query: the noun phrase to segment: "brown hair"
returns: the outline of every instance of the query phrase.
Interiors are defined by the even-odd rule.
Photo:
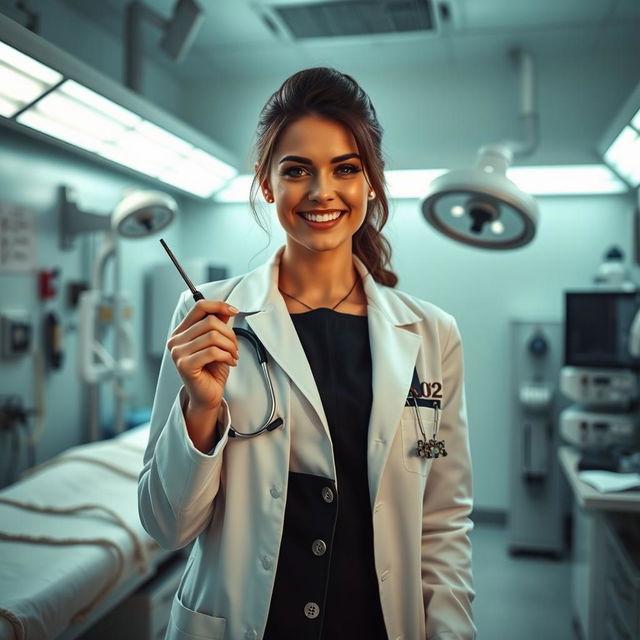
[[[383,130],[378,120],[371,100],[353,78],[332,68],[318,67],[300,71],[288,78],[268,100],[260,113],[256,135],[256,173],[251,186],[250,201],[252,210],[257,219],[256,198],[260,183],[269,173],[273,153],[280,136],[288,125],[304,116],[315,115],[340,123],[349,129],[354,136],[367,177],[376,197],[368,202],[365,220],[353,237],[353,252],[364,264],[377,282],[394,288],[398,281],[396,274],[390,270],[391,247],[381,232],[388,219],[389,207],[385,191],[384,164],[381,148]]]

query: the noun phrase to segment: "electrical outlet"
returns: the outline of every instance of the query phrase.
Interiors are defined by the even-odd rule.
[[[33,326],[28,313],[22,310],[10,311],[5,310],[0,313],[0,354],[4,359],[12,358],[29,353],[31,346],[33,330]]]

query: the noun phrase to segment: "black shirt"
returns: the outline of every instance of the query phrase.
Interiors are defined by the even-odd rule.
[[[321,308],[306,313],[290,314],[313,373],[322,402],[332,439],[338,486],[332,480],[302,473],[290,473],[283,537],[265,638],[335,640],[361,638],[387,640],[382,613],[374,561],[372,518],[367,471],[368,426],[372,402],[372,370],[367,317],[340,313],[326,308]],[[312,543],[318,539],[326,542],[327,550],[319,558],[312,550]],[[336,492],[335,500],[327,504],[320,497],[326,485]],[[314,619],[304,614],[306,603],[315,603],[319,612]]]

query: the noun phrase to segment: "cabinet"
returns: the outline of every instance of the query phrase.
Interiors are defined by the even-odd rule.
[[[605,622],[607,640],[634,640],[640,637],[640,516],[628,514],[612,514],[607,518],[605,526],[605,537],[604,590],[606,595]]]
[[[561,466],[568,480],[574,496],[574,514],[572,566],[572,608],[579,639],[584,640],[638,640],[640,636],[640,491],[634,490],[620,492],[602,493],[580,480],[577,468],[580,453],[568,447],[560,447],[559,454]]]

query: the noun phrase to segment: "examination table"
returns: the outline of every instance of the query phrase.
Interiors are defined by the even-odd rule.
[[[148,424],[128,431],[113,439],[74,447],[38,467],[22,480],[0,491],[0,640],[71,640],[78,637],[99,619],[150,577],[170,553],[159,548],[143,529],[139,521],[137,505],[137,481],[148,436]]]

